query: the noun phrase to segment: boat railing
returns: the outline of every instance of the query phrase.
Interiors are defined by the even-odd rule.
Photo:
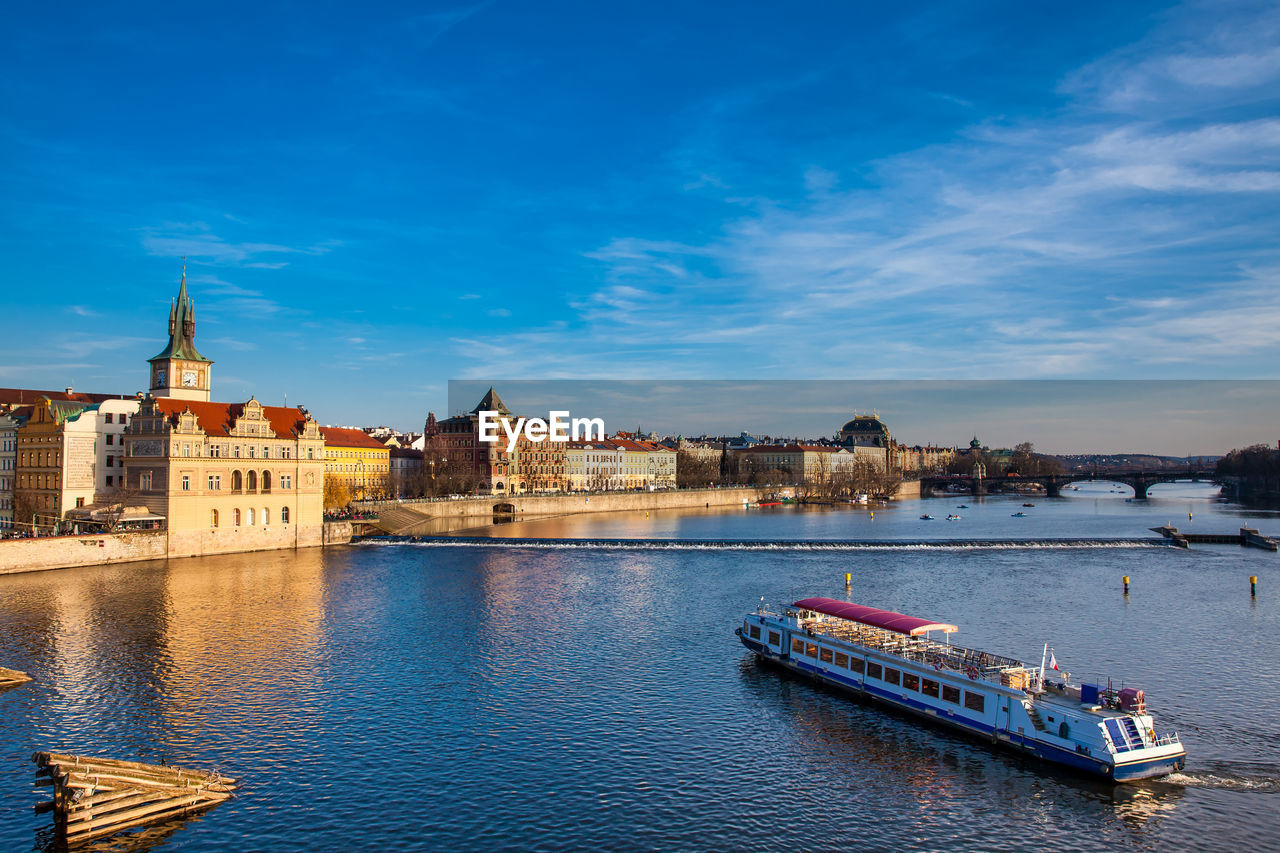
[[[1014,667],[1025,667],[1020,660],[921,637],[912,637],[843,619],[808,618],[802,623],[808,631],[844,640],[919,663],[933,666],[936,670],[951,670],[967,674],[976,669],[976,676],[984,679],[998,677],[1002,670]]]
[[[1174,733],[1160,736],[1155,738],[1153,741],[1153,746],[1180,745],[1180,738],[1177,732]]]

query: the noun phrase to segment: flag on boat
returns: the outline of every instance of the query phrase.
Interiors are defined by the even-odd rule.
[[[1056,660],[1056,656],[1051,650],[1049,665],[1053,670],[1059,670],[1058,664]]]

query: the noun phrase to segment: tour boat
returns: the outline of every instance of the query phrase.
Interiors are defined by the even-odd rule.
[[[805,598],[778,613],[761,606],[735,631],[743,644],[759,658],[824,683],[955,728],[1009,748],[1117,782],[1128,782],[1165,775],[1183,769],[1186,753],[1176,733],[1157,732],[1142,690],[1099,684],[1071,684],[1069,673],[1057,673],[1057,658],[1036,668],[1016,659],[950,644],[950,634],[958,630],[956,626],[827,598]],[[1061,676],[1061,680],[1046,678],[1050,672]]]

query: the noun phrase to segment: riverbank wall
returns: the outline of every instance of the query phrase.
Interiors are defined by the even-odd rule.
[[[210,532],[226,534],[220,537],[182,532],[171,534],[167,531],[138,531],[126,533],[0,540],[0,575],[44,570],[219,554],[282,550],[343,544],[349,543],[353,537],[352,524],[341,520],[297,529],[284,526],[276,530],[244,528]]]

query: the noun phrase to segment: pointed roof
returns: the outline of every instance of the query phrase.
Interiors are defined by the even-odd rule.
[[[488,391],[476,407],[471,410],[471,414],[477,414],[481,411],[495,411],[507,415],[511,414],[510,410],[504,404],[494,389],[491,386]]]
[[[194,307],[187,294],[185,268],[184,264],[179,292],[176,302],[171,304],[169,327],[170,339],[165,349],[148,361],[179,359],[209,363],[214,363],[200,354],[194,344],[195,316]]]

